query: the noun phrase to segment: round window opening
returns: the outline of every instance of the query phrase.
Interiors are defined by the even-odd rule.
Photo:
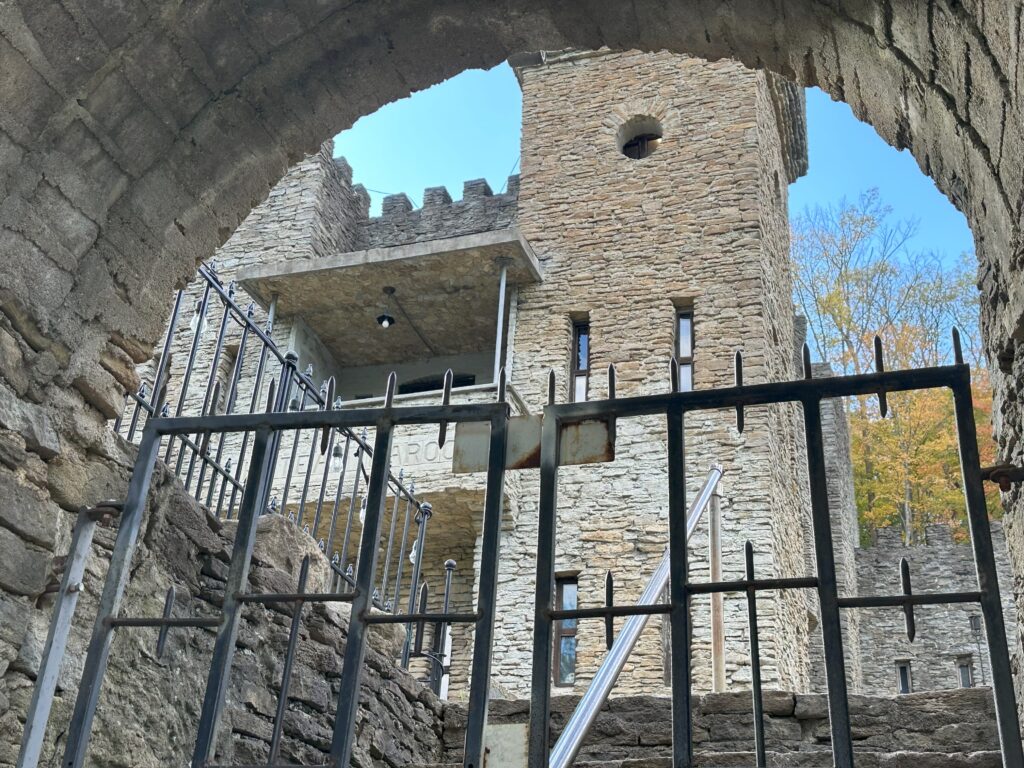
[[[662,126],[658,120],[649,116],[635,116],[622,125],[618,133],[618,146],[623,155],[634,160],[642,159],[652,154],[658,147],[662,138]]]

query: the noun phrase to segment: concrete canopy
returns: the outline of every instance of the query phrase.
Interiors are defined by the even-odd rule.
[[[508,285],[534,282],[540,278],[540,268],[530,246],[514,228],[485,233],[341,254],[332,257],[279,263],[243,270],[237,278],[244,288],[266,306],[276,294],[278,312],[284,315],[300,315],[342,366],[383,364],[441,355],[452,355],[493,350],[498,305],[499,259],[508,260]],[[377,326],[376,317],[382,310],[384,286],[395,288],[390,310],[399,322],[385,331]]]

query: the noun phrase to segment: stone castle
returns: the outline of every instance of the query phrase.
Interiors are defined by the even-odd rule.
[[[516,415],[538,413],[548,398],[546,373],[554,370],[558,400],[607,396],[609,364],[615,364],[620,397],[665,391],[671,357],[682,362],[679,387],[714,388],[733,384],[733,354],[742,350],[746,383],[796,379],[805,326],[792,312],[786,187],[808,170],[802,92],[786,81],[730,61],[710,62],[668,54],[565,52],[520,58],[514,62],[523,93],[522,171],[495,194],[484,181],[467,181],[460,201],[441,188],[427,189],[417,210],[405,194],[386,197],[380,217],[369,217],[369,197],[329,143],[293,168],[214,256],[220,278],[237,283],[236,302],[254,301],[257,321],[272,319],[271,337],[319,381],[333,376],[343,408],[380,402],[388,373],[395,371],[400,403],[438,402],[447,368],[453,370],[453,403],[493,399],[502,368]],[[600,605],[611,569],[618,603],[635,601],[667,543],[663,423],[638,418],[618,424],[614,461],[562,469],[559,504],[558,595],[565,605]],[[759,575],[802,576],[813,563],[800,416],[790,407],[748,408],[745,431],[737,433],[730,413],[687,420],[688,466],[692,496],[712,462],[726,467],[721,491],[723,576],[742,578],[744,542],[754,545]],[[908,644],[898,610],[854,611],[845,628],[851,689],[876,694],[982,685],[986,650],[969,609],[949,608],[921,620],[916,643]],[[969,587],[974,562],[968,547],[954,544],[947,530],[929,529],[926,545],[908,550],[889,536],[860,549],[844,412],[837,401],[822,409],[828,440],[829,488],[841,592],[889,593],[898,587],[898,558],[909,557],[920,584],[941,592]],[[447,558],[459,564],[450,594],[453,610],[472,608],[483,502],[480,474],[452,471],[459,438],[438,446],[436,431],[408,429],[397,439],[392,462],[434,508],[420,561],[437,607]],[[501,581],[492,680],[496,696],[529,696],[538,484],[536,473],[525,468],[506,482]],[[794,590],[760,597],[762,673],[766,687],[801,691],[820,690],[823,681],[815,602]],[[277,474],[278,512],[309,521],[315,496],[355,503],[307,438],[296,437],[291,468]],[[596,621],[558,628],[554,677],[561,692],[582,692],[605,653],[603,624]],[[214,411],[225,412],[229,389],[239,402],[262,402],[269,382],[247,371],[231,386],[241,332],[229,327],[221,345],[210,330],[198,350],[196,371],[213,358]],[[616,690],[634,694],[667,692],[667,622],[644,633]],[[723,618],[725,685],[742,688],[751,682],[743,601],[726,599]],[[185,392],[180,384],[196,329],[181,323],[163,367],[167,402],[181,401],[183,413],[208,411],[209,392]],[[713,688],[710,600],[693,599],[695,686]],[[456,626],[451,636],[449,696],[465,695],[472,635]],[[700,526],[691,543],[693,578],[709,577],[708,527]],[[220,318],[206,315],[200,287],[188,288],[181,313],[199,315],[200,334]],[[287,494],[283,477],[314,477],[311,494]],[[1000,539],[1006,614],[1013,619],[1012,589]],[[331,540],[324,520],[309,533]],[[152,381],[160,360],[141,372]]]

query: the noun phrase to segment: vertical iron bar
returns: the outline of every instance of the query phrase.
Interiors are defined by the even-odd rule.
[[[502,365],[503,341],[507,286],[507,274],[509,261],[508,257],[499,257],[500,273],[498,291],[498,303],[496,327],[496,334],[492,381],[497,385]]]
[[[807,398],[802,403],[805,432],[819,601],[833,754],[835,768],[853,768],[853,752],[840,611],[838,603],[838,590],[828,497],[827,478],[819,398]]]
[[[416,599],[419,589],[422,566],[423,553],[428,521],[432,514],[432,504],[425,502],[420,505],[417,521],[418,529],[414,551],[416,555],[413,567],[408,608],[408,613],[415,613]],[[408,669],[410,656],[410,649],[412,625],[406,624],[406,640],[403,646],[401,665],[403,669]]]
[[[142,404],[147,394],[147,387],[144,381],[140,386],[136,398],[126,438],[128,442],[132,442],[138,425],[139,417],[142,408]]]
[[[396,485],[394,498],[394,502],[392,508],[388,540],[385,552],[385,560],[382,573],[380,590],[381,594],[381,603],[386,606],[388,593],[390,568],[392,559],[392,552],[397,523],[398,510],[401,498],[401,494],[400,485]],[[401,483],[403,473],[401,469],[398,477],[399,483]]]
[[[181,416],[187,396],[189,386],[202,335],[212,287],[208,277],[197,315],[197,323],[190,349],[188,360],[181,382],[181,387],[174,413],[175,417]],[[165,463],[169,463],[175,441],[170,437],[164,458]],[[176,463],[175,474],[180,475],[181,466],[183,459],[184,442],[182,447],[179,451]]]
[[[229,303],[224,303],[222,317],[211,362],[200,415],[204,416],[216,409],[216,401],[219,397],[219,386],[216,380],[218,368],[231,311]],[[187,476],[190,482],[197,457],[196,451],[193,450],[188,467]],[[214,401],[211,406],[211,392],[214,396]],[[195,439],[198,445],[198,434]],[[186,489],[190,483],[186,482]]]
[[[18,760],[16,768],[35,768],[41,757],[43,740],[79,594],[82,588],[82,581],[97,520],[90,509],[82,509],[79,513],[73,530],[70,548],[59,589],[30,704],[27,712]]]
[[[692,705],[690,603],[688,588],[687,518],[684,423],[684,410],[678,406],[671,406],[667,412],[667,442],[669,506],[670,597],[671,657],[673,768],[688,768],[692,763]]]
[[[286,514],[286,510],[289,493],[302,433],[302,429],[295,429],[294,436],[284,486],[282,490],[282,499],[281,508],[282,514]],[[299,386],[302,396],[298,409],[298,413],[304,411],[305,409],[308,392],[300,380]],[[289,401],[285,400],[285,406],[290,407]],[[312,442],[315,447],[315,434]]]
[[[491,419],[484,515],[484,527],[481,545],[481,563],[476,610],[478,617],[475,624],[474,648],[472,660],[470,695],[463,768],[482,768],[484,764],[484,732],[486,727],[497,593],[501,530],[503,511],[503,488],[506,458],[508,411],[507,405],[504,411]],[[452,572],[447,563],[446,600]]]
[[[312,430],[309,454],[307,460],[307,464],[304,481],[300,498],[298,512],[296,518],[297,526],[301,528],[304,518],[305,508],[311,476],[317,453],[318,442],[317,435],[318,430]],[[323,405],[322,410],[326,411],[330,406],[326,401]],[[315,529],[313,533],[315,539]]]
[[[444,679],[448,671],[445,664],[448,655],[447,648],[451,624],[447,622],[437,622],[435,641],[436,662],[433,667],[436,672],[436,685],[431,686],[434,693],[440,697],[442,693]],[[449,558],[445,563],[445,582],[442,613],[446,615],[450,612],[451,591],[453,574],[457,564],[455,560]]]
[[[253,452],[241,506],[224,594],[221,623],[216,637],[198,729],[192,764],[196,768],[200,768],[213,758],[217,731],[228,686],[242,606],[239,598],[246,589],[251,556],[255,541],[258,519],[262,513],[269,490],[269,470],[272,459],[272,434],[267,428],[261,428],[256,433]]]
[[[372,596],[381,523],[387,488],[392,439],[392,423],[389,416],[385,416],[377,423],[370,479],[368,485],[368,499],[365,524],[362,532],[356,577],[355,594],[351,606],[349,629],[345,647],[339,695],[330,753],[334,765],[342,768],[349,765],[355,738],[362,670],[366,651],[368,626],[365,619],[372,607]]]
[[[238,387],[244,363],[248,337],[250,333],[252,305],[251,305],[243,324],[243,328],[228,389],[224,413],[229,414],[233,413],[237,401]],[[229,437],[230,433],[220,433],[217,451],[214,459],[217,466],[221,466],[225,444]],[[211,506],[214,489],[214,484],[211,480],[210,490],[207,499],[207,507]],[[219,518],[219,504],[217,514]]]
[[[724,638],[724,595],[718,591],[710,595],[711,642],[712,660],[712,691],[721,693],[726,689]],[[709,557],[711,582],[722,581],[721,496],[717,485],[710,500],[709,519]]]
[[[231,519],[233,514],[236,500],[247,452],[250,433],[246,431],[242,436],[242,441],[235,470],[232,492],[228,504],[227,519]],[[250,401],[249,414],[255,413],[258,405],[261,401],[261,395],[262,381],[264,376],[269,347],[263,342]]]
[[[153,396],[151,401],[153,408],[153,414],[159,414],[160,410],[163,405],[167,391],[162,385],[163,378],[168,369],[170,350],[172,345],[180,310],[184,295],[184,288],[176,291],[176,296],[162,350],[153,382]]]
[[[555,581],[554,569],[557,523],[557,492],[560,428],[554,408],[546,408],[542,421],[536,589],[535,595],[534,628],[528,763],[529,768],[544,768],[548,765],[550,706],[551,668],[553,648],[553,623],[550,617],[554,599]],[[549,395],[553,393],[553,374],[549,379]]]
[[[748,614],[749,646],[752,676],[752,701],[754,721],[756,764],[757,768],[765,768],[766,760],[761,666],[760,662],[759,633],[756,599],[756,588],[748,585],[746,595]],[[753,582],[755,578],[753,548],[751,542],[747,541],[745,545],[745,574],[747,582]]]
[[[288,643],[283,665],[282,678],[270,745],[268,761],[268,766],[273,766],[278,759],[290,684],[291,673],[299,637],[299,632],[304,601],[300,599],[293,602],[293,611]],[[310,564],[310,557],[308,553],[302,560],[298,582],[297,594],[305,594]]]
[[[108,660],[113,630],[107,621],[118,613],[130,573],[130,566],[143,516],[152,473],[159,449],[159,437],[152,422],[148,422],[144,430],[127,495],[96,616],[73,714],[69,726],[63,762],[64,768],[80,768],[84,762],[93,718]]]
[[[319,538],[318,534],[329,476],[337,430],[332,428],[329,432],[329,438],[324,455],[324,465],[318,497],[317,503],[313,520],[312,529],[314,538]],[[330,550],[325,546],[325,553],[329,554]]]
[[[329,555],[333,550],[333,544],[335,535],[340,502],[347,469],[351,439],[351,433],[346,430],[346,435],[342,467],[337,484],[331,519],[330,528],[326,542],[325,550]],[[344,568],[344,562],[340,562],[339,565]]]
[[[341,552],[341,566],[343,570],[347,567],[347,559],[353,521],[356,514],[356,505],[363,468],[363,457],[365,450],[360,443],[357,452],[358,456],[354,482],[350,501],[350,505]]]
[[[961,468],[980,593],[980,601],[989,652],[992,677],[992,687],[1004,767],[1024,766],[1024,756],[1003,614],[990,527],[981,475],[981,467],[968,368],[964,367],[965,374],[962,380],[952,387],[954,400]]]
[[[405,514],[400,548],[396,570],[396,575],[394,593],[394,603],[396,612],[398,611],[401,601],[401,582],[403,574],[407,543],[412,511],[413,507],[411,495],[415,486],[411,483],[409,494],[406,494]]]
[[[280,377],[273,407],[273,412],[284,412],[287,408],[298,361],[298,355],[293,351],[287,351],[282,366]],[[283,431],[276,431],[271,434],[269,469],[269,475],[266,485],[266,497],[272,492],[274,478],[276,471]],[[283,502],[281,508],[281,513],[286,514]],[[266,498],[261,509],[266,508]],[[287,493],[287,484],[284,492]]]

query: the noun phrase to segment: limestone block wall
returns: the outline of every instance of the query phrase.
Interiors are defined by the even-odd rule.
[[[917,633],[914,643],[907,642],[902,612],[897,609],[860,609],[861,685],[863,690],[882,694],[896,691],[896,661],[910,661],[914,692],[958,688],[956,662],[959,657],[971,657],[976,684],[981,685],[992,681],[984,633],[976,635],[970,631],[969,616],[981,614],[977,604],[960,605],[919,607],[916,612]],[[968,542],[955,541],[951,529],[942,523],[927,526],[924,543],[906,548],[896,528],[881,529],[873,545],[859,549],[856,554],[858,586],[861,594],[893,594],[899,592],[899,560],[904,557],[909,561],[914,592],[972,591],[978,588],[972,548]],[[992,522],[992,532],[1008,639],[1012,652],[1019,631],[1013,593],[1013,577],[1006,551],[1005,535],[1001,522]]]
[[[782,196],[787,178],[764,78],[729,62],[710,63],[664,55],[623,54],[569,56],[519,71],[524,93],[524,132],[518,224],[542,262],[544,283],[520,289],[513,381],[531,409],[539,409],[547,397],[544,370],[556,370],[559,400],[567,397],[572,320],[590,319],[592,397],[605,396],[607,364],[616,363],[620,396],[666,391],[677,307],[693,306],[696,327],[695,382],[698,389],[732,384],[734,351],[743,349],[747,383],[792,378],[792,313],[777,310],[789,297],[784,197],[763,195],[778,173]],[[621,602],[634,601],[665,547],[667,498],[664,423],[660,419],[619,422],[615,463],[560,471],[558,571],[579,571],[581,605],[602,602],[605,571],[613,568]],[[694,414],[687,418],[689,493],[695,493],[710,462],[724,462],[725,577],[741,575],[743,541],[752,539],[762,575],[802,572],[804,487],[789,475],[788,457],[800,436],[790,409],[748,410],[746,432],[737,434],[730,414]],[[495,679],[516,693],[528,686],[534,560],[536,479],[526,476],[519,524],[504,540],[499,641],[504,653],[495,660]],[[766,595],[761,604],[766,685],[806,685],[808,620],[803,596]],[[621,691],[655,691],[665,680],[663,640],[653,619],[620,683]],[[636,115],[654,116],[664,128],[661,144],[651,156],[637,162],[621,155],[616,142],[620,126]],[[748,681],[745,618],[741,605],[727,605],[728,676],[737,685]],[[579,630],[577,690],[588,681],[604,651],[602,623],[584,621]],[[698,686],[709,685],[707,603],[695,599],[696,677]],[[694,579],[704,574],[706,544],[698,538],[692,546]]]
[[[156,630],[122,629],[117,632],[99,702],[87,765],[138,767],[188,764],[214,640],[211,630],[172,629],[164,657],[155,656]],[[215,521],[185,493],[172,473],[157,465],[123,609],[125,616],[159,616],[168,586],[176,589],[174,617],[214,615],[221,604],[235,526]],[[357,725],[358,737],[354,765],[378,766],[436,762],[441,753],[441,702],[409,675],[396,667],[403,632],[390,627],[372,630],[364,676],[365,696]],[[218,749],[218,762],[237,764],[266,763],[292,609],[289,605],[252,606],[244,610]],[[297,764],[323,764],[329,747],[348,621],[347,607],[312,603],[304,612],[290,688],[280,759]],[[17,615],[6,602],[3,626],[5,645],[15,639],[14,654],[5,660],[3,710],[0,714],[0,764],[14,765],[53,602],[44,596],[32,611]],[[115,528],[98,528],[45,741],[43,764],[59,761],[114,537]],[[308,538],[281,516],[268,516],[261,519],[248,585],[255,592],[294,591],[301,559],[308,554],[313,560],[307,589],[319,592],[327,587],[328,562]],[[131,461],[134,450],[122,443],[124,461]]]

